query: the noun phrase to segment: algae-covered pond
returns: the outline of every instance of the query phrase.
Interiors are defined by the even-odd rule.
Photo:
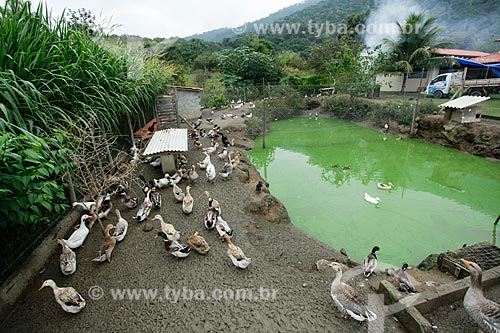
[[[262,149],[262,138],[256,139],[255,150],[247,152],[251,160],[263,177],[269,182],[271,192],[284,203],[294,224],[316,238],[338,249],[345,248],[350,256],[361,260],[376,244],[382,249],[378,253],[379,261],[398,266],[403,262],[417,264],[429,254],[457,249],[465,243],[470,244],[481,241],[495,242],[493,223],[500,212],[500,164],[454,150],[429,144],[412,139],[403,139],[352,123],[330,118],[311,119],[305,118],[297,118],[273,123],[273,128],[266,138],[266,149]],[[364,200],[365,192],[381,200],[377,206]],[[395,184],[392,190],[377,189],[378,182]]]

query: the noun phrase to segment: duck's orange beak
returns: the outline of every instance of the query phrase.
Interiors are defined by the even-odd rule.
[[[471,263],[470,261],[463,259],[460,260],[468,267]]]
[[[45,287],[42,283],[42,286],[37,290],[40,291]]]

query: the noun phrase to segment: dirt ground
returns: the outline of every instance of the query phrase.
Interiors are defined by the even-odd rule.
[[[188,236],[197,231],[209,242],[211,251],[205,256],[193,252],[185,259],[176,259],[165,251],[163,240],[154,237],[159,229],[159,221],[135,222],[132,218],[138,209],[128,210],[117,199],[113,202],[130,224],[128,233],[123,242],[116,246],[110,263],[92,263],[103,235],[96,224],[85,242],[85,246],[76,250],[78,262],[76,274],[64,277],[59,270],[59,249],[48,261],[45,268],[27,289],[6,321],[0,325],[1,332],[45,332],[68,331],[95,332],[166,332],[317,332],[405,332],[392,315],[384,317],[379,307],[372,309],[385,319],[370,325],[339,317],[330,295],[330,285],[335,274],[329,269],[316,270],[315,262],[327,258],[346,259],[339,252],[309,236],[289,223],[279,223],[283,218],[280,204],[263,193],[255,193],[255,185],[260,177],[244,155],[239,167],[228,182],[217,178],[214,184],[207,182],[203,170],[191,191],[194,201],[194,209],[190,215],[182,214],[181,203],[176,203],[170,188],[161,190],[162,206],[159,211],[152,211],[150,218],[160,213],[167,223],[172,223],[181,233],[181,240],[184,244]],[[233,240],[253,261],[246,270],[235,268],[226,254],[227,245],[220,240],[216,231],[206,231],[203,225],[203,216],[208,206],[207,198],[201,194],[207,190],[220,202],[223,216],[234,230]],[[87,301],[87,307],[75,316],[63,312],[55,302],[51,289],[36,291],[45,279],[53,279],[59,286],[74,286]],[[221,120],[222,111],[211,112],[205,109],[202,116],[214,118],[230,139],[234,137],[239,151],[252,146],[252,141],[244,136],[243,118]],[[463,332],[471,332],[475,326],[466,322],[461,305],[457,303],[458,310],[443,310],[436,320],[438,327],[455,327],[454,332],[458,332],[453,320],[460,314]],[[346,281],[359,290],[364,296],[375,295],[374,289],[385,274],[381,273],[369,281],[358,274]],[[161,169],[144,164],[139,172],[148,179],[162,177]],[[444,283],[449,280],[438,273],[416,273],[417,278]],[[186,155],[190,165],[203,159],[202,153],[194,148],[189,138],[190,149]],[[141,293],[130,299],[120,299],[116,292],[129,288]],[[224,163],[215,157],[211,159],[218,171]],[[105,223],[116,223],[117,217],[113,211]],[[143,231],[145,223],[153,223],[153,231]],[[140,289],[151,289],[148,300]],[[203,127],[212,128],[211,124],[204,122]],[[204,138],[203,145],[208,146],[210,141]],[[185,180],[180,183],[183,190],[187,184]]]

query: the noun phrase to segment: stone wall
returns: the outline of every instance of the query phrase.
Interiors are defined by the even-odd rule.
[[[500,160],[500,125],[486,122],[461,124],[456,122],[449,122],[445,123],[442,115],[434,115],[417,119],[418,125],[417,138],[433,143],[453,148],[479,156]]]

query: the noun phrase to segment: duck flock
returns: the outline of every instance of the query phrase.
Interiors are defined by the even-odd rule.
[[[150,218],[151,211],[161,208],[162,194],[166,196],[169,191],[178,203],[182,203],[181,207],[183,214],[192,214],[194,201],[190,191],[200,177],[196,169],[204,170],[207,182],[212,183],[218,178],[224,181],[230,179],[234,169],[240,162],[241,152],[230,148],[234,145],[234,140],[229,140],[221,131],[219,124],[207,131],[201,127],[202,122],[200,117],[192,125],[190,136],[196,149],[200,152],[200,160],[188,166],[188,159],[181,154],[177,160],[177,171],[171,174],[165,174],[163,178],[147,180],[142,176],[138,178],[144,197],[141,205],[137,196],[130,195],[127,184],[118,185],[111,193],[101,197],[95,202],[74,202],[73,207],[83,207],[84,213],[80,219],[80,224],[68,239],[58,239],[57,242],[61,245],[60,268],[64,276],[76,273],[77,258],[74,249],[82,246],[89,232],[96,220],[106,218],[112,209],[111,195],[117,195],[128,209],[138,209],[133,219],[139,223],[147,220],[160,221],[160,229],[155,237],[161,237],[168,253],[177,258],[187,258],[193,250],[202,255],[209,253],[210,245],[198,231],[187,237],[187,244],[180,243],[181,233],[172,224],[165,222],[160,213]],[[462,260],[471,273],[471,284],[464,298],[464,308],[479,326],[487,332],[500,332],[500,305],[484,297],[481,284],[482,274],[480,266],[470,261]],[[356,289],[341,280],[343,265],[336,262],[331,262],[327,265],[336,273],[331,285],[330,293],[334,303],[344,318],[350,317],[358,321],[372,321],[377,319],[377,315],[361,298]],[[207,190],[201,194],[207,199],[207,207],[203,217],[203,224],[206,231],[215,230],[219,234],[221,241],[227,243],[227,254],[234,266],[244,270],[250,265],[251,259],[246,257],[242,249],[232,242],[233,230],[223,217],[220,203]],[[111,261],[112,252],[116,245],[125,239],[129,223],[122,216],[120,210],[114,209],[118,219],[116,225],[108,224],[104,230],[104,238],[93,261],[101,263]],[[45,280],[39,290],[45,287],[52,288],[56,301],[65,312],[77,313],[85,307],[85,300],[73,287],[58,287],[53,280]],[[408,264],[404,263],[402,267],[394,272],[393,282],[400,291],[406,293],[418,292],[407,274]],[[368,279],[376,273],[379,247],[375,245],[363,261],[363,276]],[[216,158],[225,162],[223,167],[218,173],[211,159]],[[135,143],[131,150],[134,164],[139,158]],[[379,203],[380,199],[372,197],[365,193],[365,200],[375,204]],[[392,189],[393,183],[377,185],[382,189]],[[264,183],[260,180],[255,191],[260,192]],[[151,161],[145,160],[153,166],[159,166],[159,160]],[[210,145],[203,147],[202,140],[209,138]],[[183,180],[189,183],[185,187],[181,186]]]
[[[215,125],[208,131],[200,127],[201,123],[193,123],[193,130],[190,134],[195,148],[200,151],[200,161],[194,163],[188,167],[188,160],[183,154],[177,157],[177,171],[171,174],[164,174],[163,178],[147,180],[140,174],[137,180],[144,196],[141,204],[138,196],[132,196],[127,183],[115,186],[104,196],[100,196],[97,201],[73,202],[73,208],[80,207],[83,211],[79,225],[67,239],[58,239],[57,242],[61,245],[60,268],[64,276],[76,273],[77,257],[74,250],[82,246],[95,222],[107,218],[113,207],[111,196],[118,196],[128,210],[137,210],[133,218],[138,224],[147,220],[160,221],[160,229],[155,237],[161,237],[168,253],[177,258],[187,258],[193,250],[205,256],[211,248],[199,231],[187,237],[187,244],[180,243],[181,233],[171,224],[166,222],[159,213],[150,219],[151,211],[160,209],[162,204],[162,195],[172,195],[181,205],[182,213],[187,214],[193,213],[194,199],[189,191],[200,177],[196,169],[203,169],[208,183],[214,183],[218,177],[222,181],[230,179],[233,171],[240,163],[241,152],[231,148],[234,144],[234,140],[229,140],[221,131],[219,126]],[[201,196],[206,197],[207,208],[203,216],[203,226],[208,231],[214,230],[219,234],[221,241],[227,243],[227,255],[235,267],[242,269],[247,268],[251,262],[242,249],[234,244],[232,239],[234,232],[227,221],[223,218],[221,204],[208,191],[204,191]],[[123,218],[119,209],[114,209],[118,219],[116,225],[108,224],[104,229],[104,237],[93,261],[101,263],[110,262],[115,246],[126,238],[129,222]],[[45,280],[40,288],[48,287],[52,288],[56,301],[65,312],[77,313],[85,307],[85,299],[72,287],[60,287],[52,280]],[[140,162],[139,150],[134,142],[131,149],[132,163]],[[213,157],[225,162],[221,170],[217,172],[211,160]],[[160,165],[159,160],[149,161],[147,159],[143,161],[155,167]],[[203,147],[200,142],[208,137],[209,147]],[[256,191],[260,192],[262,185],[261,181],[256,187]],[[184,187],[181,182],[184,180],[189,183]],[[222,147],[218,153],[218,146]]]

